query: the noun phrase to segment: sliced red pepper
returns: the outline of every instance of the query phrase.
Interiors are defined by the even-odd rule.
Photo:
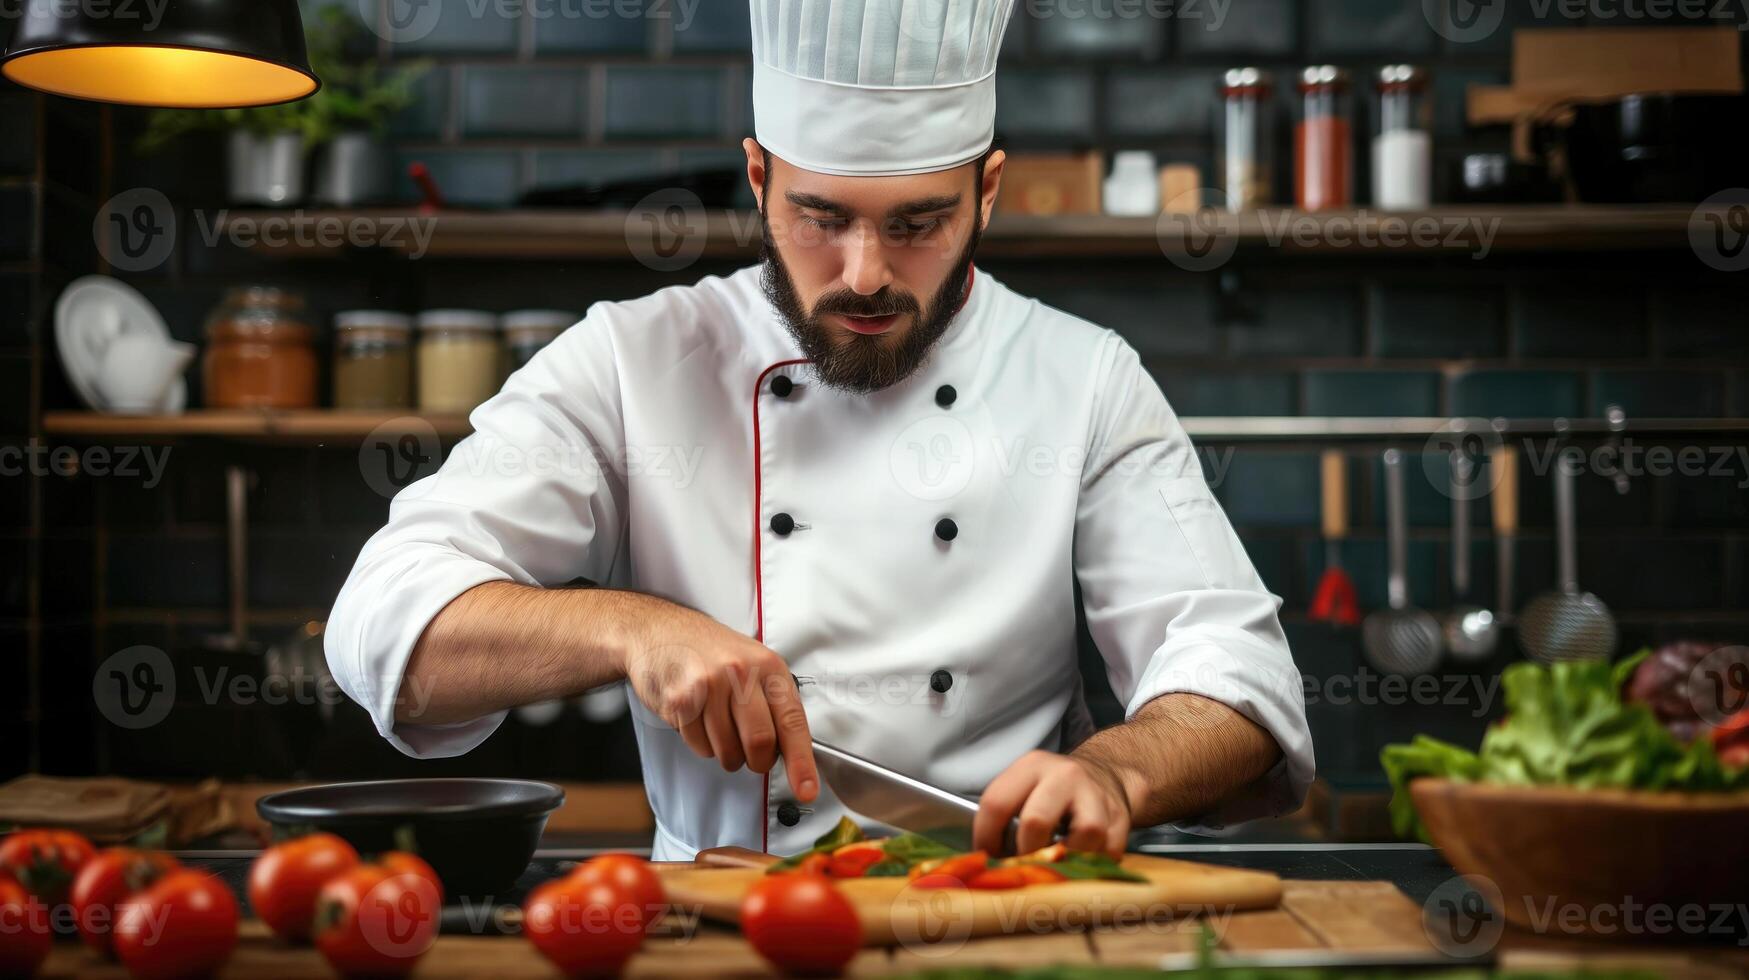
[[[1055,869],[1039,864],[1027,864],[1015,868],[1022,876],[1026,884],[1046,884],[1059,882],[1067,880],[1065,875]]]
[[[823,875],[828,874],[830,858],[826,853],[813,853],[802,859],[796,869],[797,873],[807,873]]]
[[[966,883],[969,888],[981,890],[1006,890],[1024,887],[1028,882],[1020,867],[989,868]]]
[[[1743,740],[1749,740],[1749,708],[1732,716],[1712,729],[1711,738],[1714,745],[1721,746]]]
[[[885,853],[877,847],[873,849],[842,849],[831,856],[828,862],[826,873],[832,878],[856,878],[863,877],[869,868],[885,859]]]
[[[957,888],[962,889],[966,887],[966,883],[957,877],[939,873],[931,872],[911,879],[910,886],[919,889],[946,889]]]

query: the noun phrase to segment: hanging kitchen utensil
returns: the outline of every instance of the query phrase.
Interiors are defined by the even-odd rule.
[[[1322,529],[1326,550],[1325,569],[1316,589],[1309,611],[1309,619],[1351,628],[1361,622],[1356,586],[1341,564],[1341,546],[1348,536],[1347,465],[1343,454],[1333,450],[1322,454],[1321,469]]]
[[[1470,601],[1471,575],[1471,506],[1469,488],[1475,483],[1476,463],[1461,447],[1451,452],[1452,545],[1453,605],[1446,615],[1443,624],[1446,649],[1456,661],[1471,663],[1485,660],[1492,655],[1498,644],[1499,624],[1494,612]]]
[[[1501,626],[1511,624],[1515,618],[1515,555],[1518,530],[1519,489],[1517,455],[1516,447],[1502,444],[1494,453],[1491,464],[1496,470],[1493,490],[1490,498],[1496,554],[1496,619]]]
[[[1577,575],[1574,481],[1579,463],[1565,452],[1558,456],[1554,481],[1558,568],[1558,589],[1535,598],[1521,613],[1520,642],[1531,657],[1545,663],[1578,660],[1608,659],[1613,655],[1618,635],[1614,618],[1602,601],[1579,587]]]
[[[1370,662],[1382,672],[1404,675],[1416,675],[1428,672],[1437,666],[1441,656],[1442,640],[1439,623],[1433,616],[1410,605],[1407,578],[1407,524],[1402,452],[1392,448],[1384,454],[1387,501],[1387,529],[1389,560],[1389,609],[1375,612],[1366,618],[1363,628],[1364,650]]]

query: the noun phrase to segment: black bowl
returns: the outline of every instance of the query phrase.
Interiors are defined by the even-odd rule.
[[[507,890],[523,872],[532,857],[550,813],[561,805],[565,795],[560,787],[542,782],[506,779],[441,778],[338,783],[284,791],[259,798],[256,811],[274,827],[276,836],[293,836],[314,831],[331,832],[347,840],[364,855],[411,847],[434,868],[443,882],[447,896],[483,896]]]

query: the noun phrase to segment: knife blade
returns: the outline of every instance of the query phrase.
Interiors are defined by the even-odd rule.
[[[915,832],[961,850],[971,850],[973,825],[979,803],[893,770],[817,739],[812,742],[817,769],[843,804],[856,813],[900,829]],[[1019,821],[1011,820],[1005,834],[1001,855],[1014,854]]]

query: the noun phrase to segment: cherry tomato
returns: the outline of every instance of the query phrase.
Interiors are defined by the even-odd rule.
[[[781,970],[797,974],[828,975],[840,973],[858,951],[862,942],[862,927],[853,906],[829,880],[818,875],[798,874],[765,876],[750,889],[740,908],[741,927],[756,950]]]
[[[355,866],[330,879],[317,893],[313,942],[332,968],[344,976],[401,976],[410,972],[436,939],[441,909],[440,895],[432,877],[418,870],[406,870],[398,870],[377,863]]]
[[[1026,878],[1018,867],[991,868],[975,876],[966,883],[969,888],[983,890],[1003,890],[1019,888],[1027,884]]]
[[[167,980],[208,975],[216,971],[229,958],[238,940],[239,906],[229,889],[213,875],[191,870],[176,870],[121,903],[113,932],[113,949],[118,958],[136,980]]]
[[[36,898],[13,876],[0,871],[0,976],[28,977],[34,974],[50,954],[53,938],[46,905]]]
[[[307,941],[311,935],[317,895],[327,882],[359,864],[359,855],[352,845],[334,834],[318,833],[279,843],[265,850],[251,866],[246,892],[254,913],[279,937],[294,941]]]
[[[643,944],[645,927],[639,897],[604,877],[588,878],[575,874],[544,884],[532,892],[524,906],[523,932],[537,950],[569,977],[616,977]]]
[[[75,879],[69,895],[81,939],[90,948],[101,953],[110,953],[112,932],[117,916],[117,907],[126,899],[150,886],[167,874],[180,868],[179,862],[168,853],[123,847],[105,848],[87,861]]]
[[[16,831],[0,840],[0,870],[7,870],[34,895],[52,907],[65,903],[73,880],[83,866],[95,853],[94,846],[84,837],[72,831],[41,829]]]
[[[813,853],[802,859],[794,871],[798,873],[824,875],[828,873],[830,862],[830,855],[823,853]]]
[[[423,859],[409,851],[390,851],[377,856],[373,862],[397,873],[410,873],[422,877],[429,882],[437,898],[436,906],[442,907],[444,892],[442,882],[436,871]]]
[[[572,875],[586,881],[602,881],[617,886],[633,898],[641,913],[642,925],[646,929],[661,917],[667,906],[665,892],[660,880],[647,861],[631,855],[621,854],[606,854],[594,858],[580,866]]]

